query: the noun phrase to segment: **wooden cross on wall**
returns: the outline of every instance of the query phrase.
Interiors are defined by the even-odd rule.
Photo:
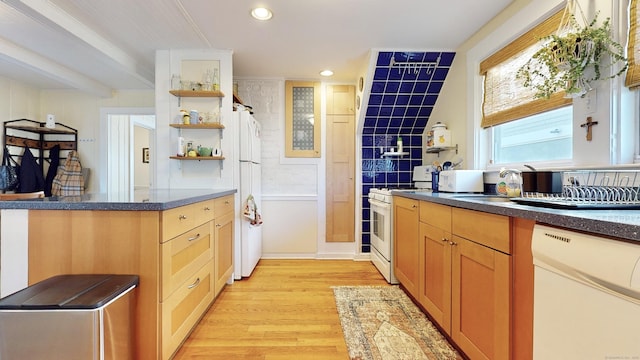
[[[592,121],[592,117],[587,117],[587,119],[586,123],[581,124],[580,126],[584,128],[586,127],[587,132],[586,136],[586,140],[589,141],[593,140],[592,139],[592,126],[596,125],[599,123],[596,121]]]

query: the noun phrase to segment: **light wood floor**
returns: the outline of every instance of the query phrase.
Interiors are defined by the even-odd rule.
[[[331,286],[360,285],[389,285],[369,261],[334,260],[261,260],[251,277],[226,286],[215,302],[177,353],[174,359],[269,359],[349,359],[339,320]]]

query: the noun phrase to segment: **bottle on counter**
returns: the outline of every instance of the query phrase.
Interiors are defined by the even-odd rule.
[[[397,144],[397,151],[400,153],[404,152],[403,151],[403,141],[401,137],[399,136],[398,135]]]
[[[185,146],[184,139],[183,137],[179,137],[178,140],[178,147],[177,156],[185,156]]]

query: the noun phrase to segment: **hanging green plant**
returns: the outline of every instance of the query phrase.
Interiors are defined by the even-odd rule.
[[[592,89],[591,84],[596,81],[613,78],[624,73],[628,66],[627,60],[624,55],[624,48],[611,38],[610,21],[608,17],[601,25],[596,26],[598,13],[588,25],[581,28],[572,13],[568,18],[567,27],[569,31],[559,31],[540,40],[546,43],[517,71],[516,78],[522,80],[525,87],[534,89],[536,93],[535,97],[548,99],[553,94],[564,89],[567,97],[574,97],[583,96]],[[614,74],[603,77],[605,70],[615,66],[618,70]]]

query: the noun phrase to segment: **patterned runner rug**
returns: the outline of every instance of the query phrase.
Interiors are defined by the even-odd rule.
[[[423,359],[436,360],[462,359],[459,355],[448,343],[435,327],[398,286],[385,287],[370,287],[366,286],[346,287],[341,286],[333,288],[339,315],[350,358],[354,360],[393,360],[397,359],[418,360]]]

